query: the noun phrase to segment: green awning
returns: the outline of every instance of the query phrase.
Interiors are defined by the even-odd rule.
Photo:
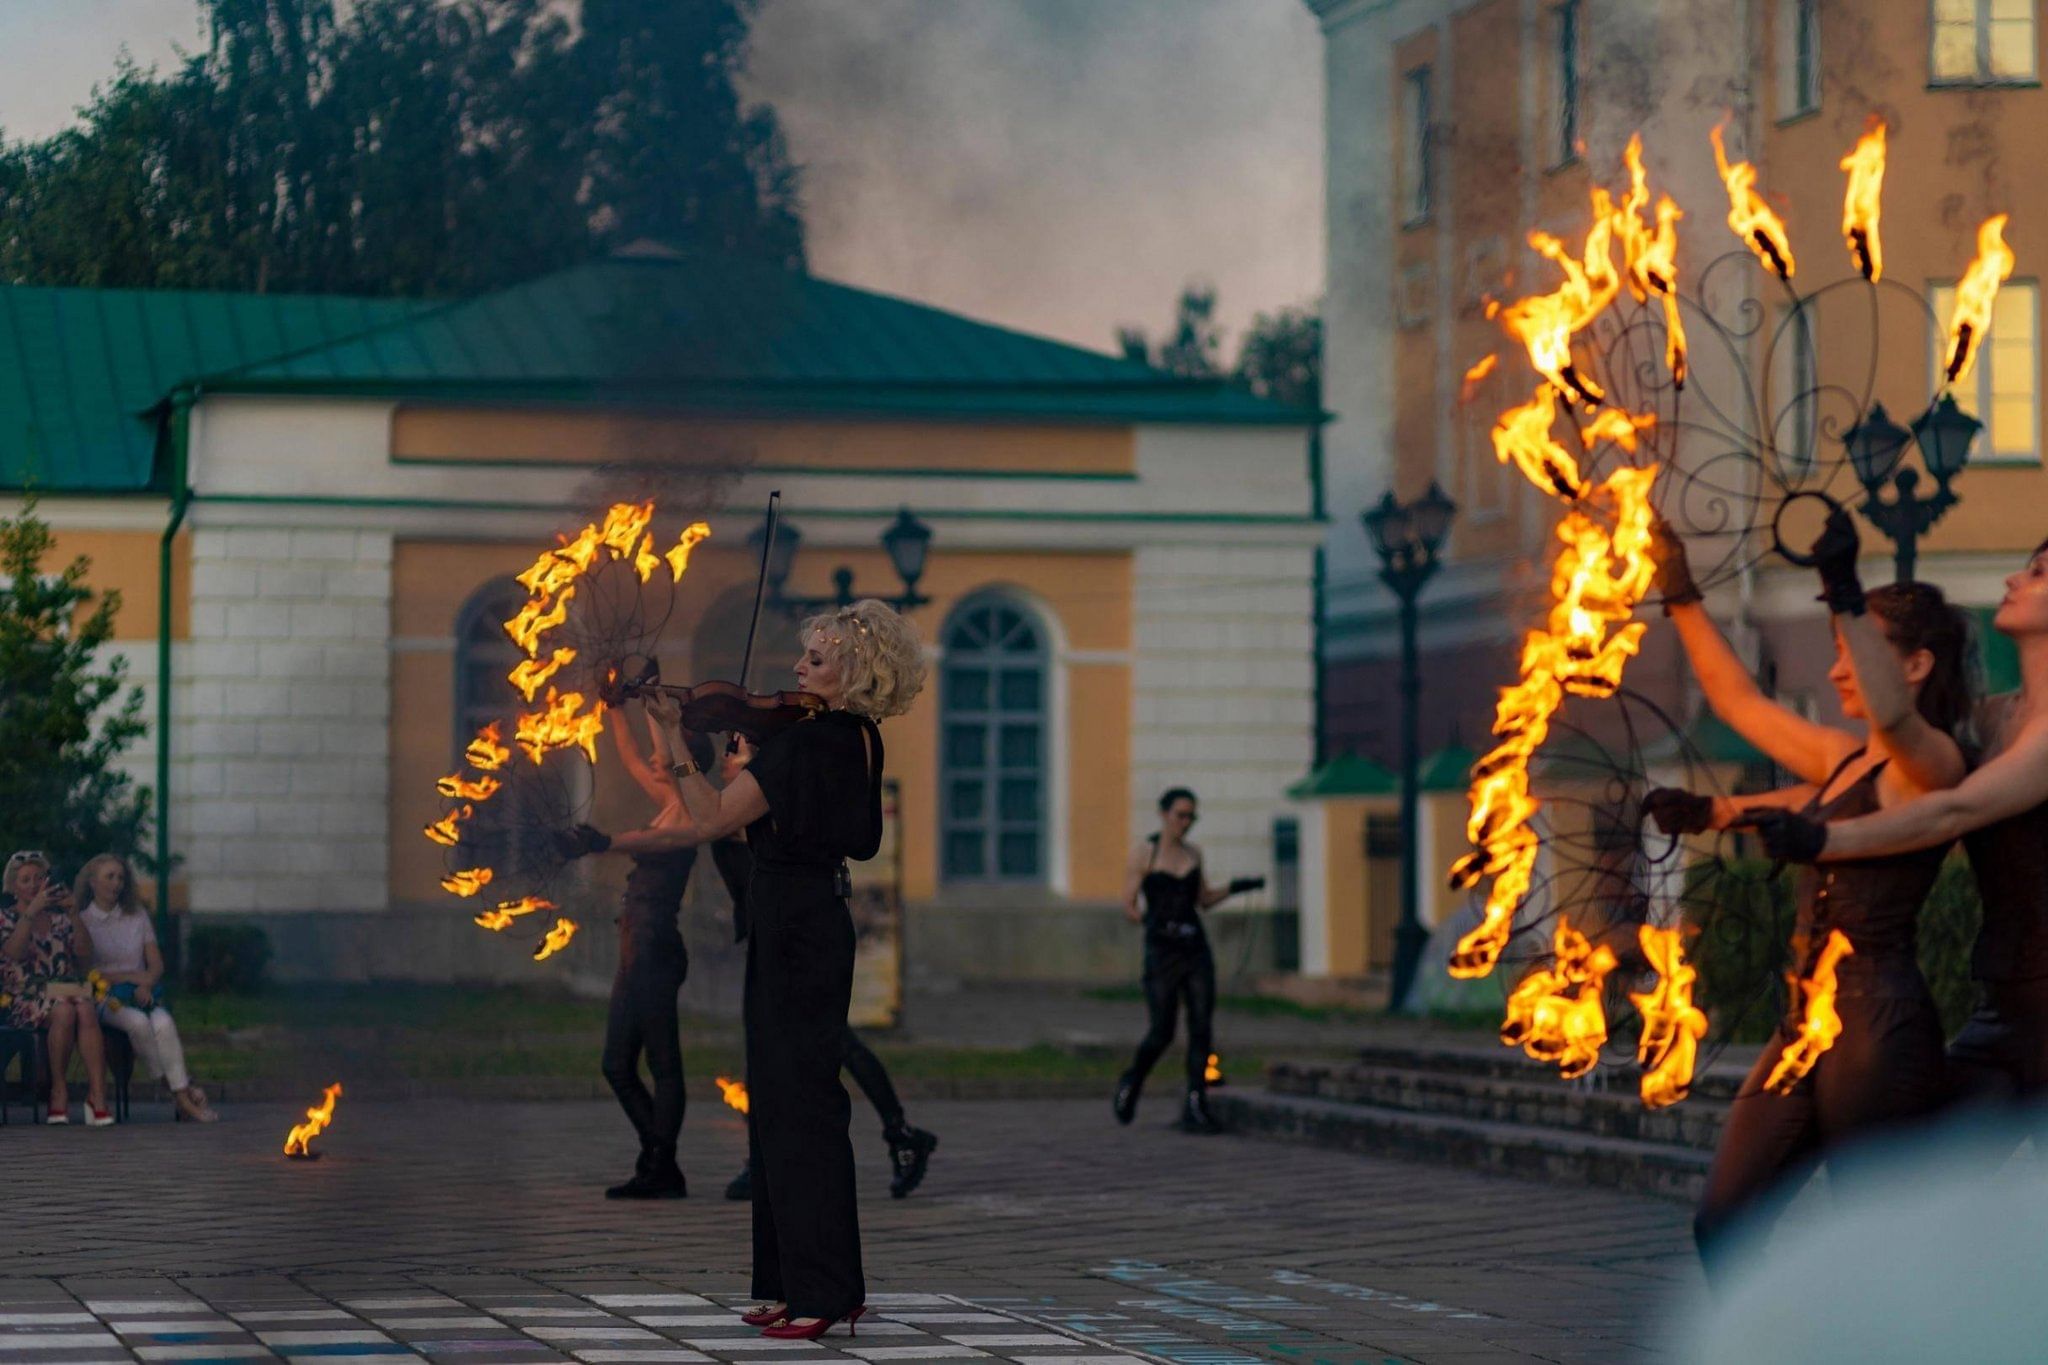
[[[1399,777],[1383,766],[1361,755],[1347,754],[1330,759],[1288,789],[1286,793],[1290,798],[1300,800],[1337,797],[1382,796],[1397,795],[1400,789]]]

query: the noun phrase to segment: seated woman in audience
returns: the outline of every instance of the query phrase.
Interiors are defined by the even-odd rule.
[[[73,900],[84,907],[78,918],[88,934],[92,966],[110,985],[99,1012],[102,1023],[128,1034],[137,1054],[163,1079],[179,1118],[211,1123],[219,1118],[200,1089],[191,1083],[177,1027],[158,990],[165,966],[151,921],[138,902],[132,871],[125,858],[107,852],[90,859],[78,875]]]
[[[87,1069],[87,1126],[104,1127],[114,1123],[106,1102],[106,1069],[103,1040],[90,992],[84,983],[83,938],[66,889],[49,881],[49,862],[40,852],[22,851],[11,856],[0,879],[14,900],[0,909],[0,956],[8,965],[5,991],[13,997],[6,1021],[18,1028],[46,1029],[51,1082],[47,1123],[68,1124],[67,1070],[74,1043]]]

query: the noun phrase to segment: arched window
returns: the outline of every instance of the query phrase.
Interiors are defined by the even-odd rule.
[[[503,622],[513,617],[529,598],[526,590],[509,578],[489,582],[472,594],[458,614],[455,629],[453,771],[462,770],[465,749],[483,727],[499,722],[501,742],[512,746],[516,716],[527,707],[506,676],[524,656],[503,630]],[[535,769],[515,750],[515,758],[500,774],[506,785],[463,826],[464,841],[454,852],[459,866],[490,865],[502,875],[528,870],[526,853],[533,852],[536,866],[546,863],[540,843],[550,829],[567,826],[589,793],[589,775],[583,765],[552,757],[546,770]]]
[[[1048,640],[1043,624],[1014,600],[986,593],[969,599],[953,611],[942,632],[944,660],[941,683],[941,837],[943,877],[951,881],[1014,882],[1043,880],[1046,861]]]
[[[523,656],[503,629],[503,622],[512,618],[528,600],[527,590],[508,578],[489,582],[472,594],[459,612],[456,627],[454,730],[452,742],[457,761],[478,730],[495,720],[504,723],[509,744],[509,727],[519,699],[506,677]]]

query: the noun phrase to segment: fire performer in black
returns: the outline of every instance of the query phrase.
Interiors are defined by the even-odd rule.
[[[1118,1080],[1112,1107],[1120,1124],[1132,1122],[1145,1078],[1172,1042],[1181,1002],[1185,999],[1189,1037],[1186,1067],[1186,1088],[1178,1126],[1187,1132],[1214,1133],[1220,1129],[1207,1107],[1207,1062],[1212,1052],[1216,980],[1214,960],[1199,914],[1233,895],[1263,886],[1263,878],[1234,879],[1224,890],[1210,887],[1204,878],[1201,850],[1185,839],[1198,817],[1195,793],[1177,786],[1160,797],[1161,830],[1135,847],[1127,863],[1124,902],[1126,918],[1145,929],[1143,982],[1150,1024],[1129,1069]]]
[[[740,746],[746,765],[721,791],[688,759],[675,765],[694,828],[637,830],[603,842],[631,854],[699,844],[746,830],[754,864],[750,885],[746,1007],[754,1245],[753,1293],[763,1301],[747,1318],[774,1338],[816,1339],[838,1320],[855,1321],[865,1310],[848,1095],[839,1080],[853,977],[854,931],[845,900],[851,888],[844,860],[872,858],[880,846],[884,749],[875,722],[905,712],[923,684],[925,670],[915,630],[885,604],[870,599],[806,621],[800,631],[799,686],[825,703],[823,712],[775,732],[757,749]]]
[[[2021,669],[2021,691],[1990,698],[1979,711],[1978,731],[1986,744],[1982,764],[1957,786],[1855,818],[1768,813],[1757,826],[1769,853],[1777,858],[1834,869],[1874,858],[1942,848],[1963,837],[1982,895],[1983,921],[1972,959],[1972,974],[1983,986],[1983,1003],[1949,1045],[1950,1076],[1958,1099],[2048,1100],[2048,542],[2042,542],[2019,571],[2009,577],[1992,625],[2016,643]]]
[[[634,854],[621,906],[619,963],[612,986],[601,1070],[640,1137],[641,1149],[633,1177],[606,1190],[609,1199],[665,1199],[686,1197],[688,1186],[675,1156],[686,1105],[678,1019],[678,995],[688,972],[688,955],[678,927],[678,912],[696,857],[696,848],[684,846]],[[672,776],[669,739],[650,714],[648,724],[655,762],[650,764],[633,738],[627,712],[619,707],[609,728],[621,763],[656,807],[651,830],[687,830],[692,822]],[[588,832],[579,830],[565,836],[563,852],[571,857],[594,850]],[[642,1054],[654,1084],[651,1094],[638,1073]]]
[[[921,1183],[938,1140],[935,1134],[909,1124],[904,1108],[881,1061],[849,1025],[844,1032],[842,1069],[854,1079],[880,1118],[891,1159],[891,1196],[903,1199]],[[747,888],[752,874],[752,857],[744,841],[736,838],[717,841],[711,846],[714,859],[732,900],[736,943],[748,938]],[[727,1186],[726,1198],[741,1201],[752,1199],[751,1164],[747,1164]]]
[[[1913,582],[1864,591],[1856,577],[1857,539],[1845,513],[1835,515],[1813,550],[1838,642],[1831,677],[1846,717],[1868,721],[1867,737],[1809,720],[1763,694],[1705,612],[1677,537],[1658,527],[1659,591],[1712,709],[1730,726],[1803,781],[1801,785],[1758,795],[1716,799],[1666,787],[1647,793],[1643,809],[1669,835],[1753,824],[1761,812],[1793,810],[1820,820],[1868,814],[1958,782],[1965,762],[1953,732],[1968,713],[1967,626],[1935,587]],[[1852,1139],[1922,1115],[1939,1103],[1945,1086],[1940,1019],[1915,958],[1915,919],[1946,852],[1939,846],[1920,852],[1858,860],[1800,879],[1793,945],[1793,975],[1808,982],[1836,930],[1851,947],[1835,968],[1840,1033],[1802,1076],[1779,1072],[1782,1057],[1802,1039],[1807,991],[1794,990],[1784,1019],[1731,1106],[1695,1221],[1696,1238],[1709,1279],[1719,1277],[1724,1237],[1738,1221],[1762,1221],[1768,1193]]]

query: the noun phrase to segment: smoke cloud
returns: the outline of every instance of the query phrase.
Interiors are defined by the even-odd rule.
[[[764,0],[755,29],[746,94],[775,105],[803,174],[811,267],[819,274],[1099,349],[1112,349],[1118,323],[1162,329],[1185,282],[1200,277],[1219,289],[1218,314],[1233,336],[1255,312],[1313,300],[1323,285],[1322,43],[1312,14],[1295,0]]]

